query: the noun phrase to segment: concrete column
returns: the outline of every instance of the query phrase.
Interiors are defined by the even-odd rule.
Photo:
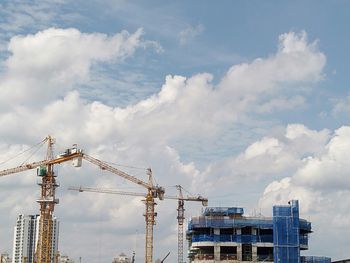
[[[254,262],[257,258],[257,246],[256,244],[252,244],[252,259]],[[257,228],[252,228],[252,235],[255,235],[256,237],[257,233]]]
[[[220,260],[220,242],[218,241],[216,242],[214,242],[214,262],[219,262]],[[220,236],[220,229],[216,228],[214,228],[214,236]]]
[[[215,243],[214,248],[214,262],[219,262],[220,260],[220,245],[217,243]]]
[[[252,228],[252,235],[257,235],[257,229],[256,228]]]
[[[238,261],[242,261],[242,245],[243,244],[239,243],[237,245],[237,259]],[[236,230],[236,234],[239,235],[241,235],[242,232],[240,228],[237,228]]]
[[[253,243],[252,248],[252,260],[255,261],[257,260],[257,245],[254,245]]]
[[[239,243],[237,245],[237,259],[238,261],[242,261],[242,245],[243,244]]]

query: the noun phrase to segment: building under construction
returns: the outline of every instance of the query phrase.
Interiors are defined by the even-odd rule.
[[[300,252],[308,249],[308,237],[311,232],[311,223],[304,219],[299,218],[299,210],[298,201],[294,200],[285,206],[273,206],[273,218],[259,217],[245,217],[243,208],[233,207],[212,207],[206,208],[201,216],[192,217],[188,225],[187,238],[189,242],[189,256],[190,262],[204,262],[208,263],[213,262],[261,262],[290,263],[330,263],[332,259],[324,257],[319,257],[301,256]]]

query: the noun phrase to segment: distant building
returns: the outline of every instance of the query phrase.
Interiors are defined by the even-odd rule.
[[[132,259],[127,257],[126,254],[122,253],[118,256],[119,257],[114,258],[112,263],[132,263]]]
[[[18,216],[14,229],[13,250],[12,263],[33,263],[38,239],[39,231],[39,225],[40,215],[24,215],[22,214]],[[56,254],[58,250],[58,245],[59,223],[55,217],[53,220],[53,233],[52,248],[52,255]],[[54,256],[51,262],[54,263]]]
[[[189,256],[190,262],[196,263],[231,262],[261,262],[290,263],[331,263],[330,258],[320,257],[300,257],[300,251],[308,249],[308,236],[311,232],[311,223],[303,219],[299,219],[299,208],[298,201],[294,200],[285,206],[274,206],[273,211],[273,218],[259,217],[248,217],[244,216],[243,208],[235,207],[207,207],[201,216],[192,217],[188,225],[187,238],[189,242]]]
[[[10,258],[8,253],[6,251],[4,254],[3,252],[0,256],[0,263],[10,263],[12,262],[11,258]]]
[[[74,261],[67,256],[65,255],[61,256],[60,257],[59,263],[74,263]]]

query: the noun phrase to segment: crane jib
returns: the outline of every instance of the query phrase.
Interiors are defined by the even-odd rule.
[[[29,170],[34,169],[40,166],[47,165],[59,164],[67,161],[72,160],[79,157],[82,157],[82,153],[78,153],[80,152],[76,153],[73,153],[68,155],[62,156],[58,156],[60,157],[50,160],[44,160],[27,164],[22,165],[14,168],[10,168],[2,171],[0,171],[0,176],[4,176],[7,175],[21,172]]]
[[[97,159],[86,154],[82,154],[82,157],[89,162],[99,167],[103,170],[107,170],[124,178],[130,181],[143,186],[144,187],[148,189],[153,189],[154,187],[153,185],[145,182],[120,170],[101,161]]]
[[[0,171],[0,176],[4,176],[7,175],[21,172],[36,168],[40,166],[47,165],[51,165],[58,164],[81,157],[93,164],[97,165],[103,170],[107,170],[120,176],[130,181],[143,186],[148,189],[154,189],[154,186],[124,172],[101,161],[95,158],[88,155],[84,154],[80,151],[77,152],[61,155],[54,159],[50,160],[44,160],[27,164],[22,165],[14,168],[10,168],[2,171]]]

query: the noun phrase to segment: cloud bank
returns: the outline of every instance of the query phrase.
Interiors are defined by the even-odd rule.
[[[98,33],[83,33],[76,29],[50,28],[31,35],[14,36],[8,43],[9,55],[4,62],[5,69],[0,76],[0,135],[3,139],[0,146],[0,156],[5,159],[11,157],[19,149],[24,149],[52,133],[57,139],[57,151],[77,142],[90,154],[107,161],[144,167],[152,166],[158,183],[169,187],[179,183],[194,193],[202,193],[215,201],[219,188],[221,194],[237,194],[235,204],[239,205],[240,195],[250,191],[254,195],[245,204],[254,205],[260,197],[260,206],[268,211],[275,202],[284,202],[291,198],[300,198],[304,215],[321,215],[313,204],[330,204],[346,192],[347,181],[341,183],[347,172],[345,157],[350,147],[347,142],[350,128],[344,126],[335,131],[313,130],[301,124],[291,124],[279,129],[270,128],[275,134],[268,134],[249,145],[239,154],[230,154],[221,160],[208,163],[203,169],[198,167],[195,159],[184,163],[181,153],[172,143],[197,139],[205,145],[207,139],[216,140],[228,126],[266,118],[269,114],[286,111],[307,103],[305,92],[317,89],[317,83],[322,80],[327,57],[317,48],[317,42],[308,42],[306,33],[285,33],[279,37],[277,50],[274,54],[230,67],[221,79],[215,81],[211,73],[202,73],[191,76],[168,75],[158,92],[136,103],[121,107],[117,105],[106,105],[97,99],[93,101],[83,99],[78,90],[88,83],[95,65],[121,62],[135,55],[138,49],[146,52],[151,42],[142,38],[142,28],[131,34],[125,31],[111,36]],[[84,253],[97,263],[94,238],[97,232],[108,233],[101,236],[106,250],[106,255],[112,255],[116,245],[126,250],[133,246],[136,231],[143,231],[142,204],[138,198],[130,198],[92,194],[83,196],[63,190],[70,185],[81,185],[119,187],[131,187],[126,182],[112,175],[107,175],[87,164],[79,170],[75,170],[64,164],[59,170],[62,189],[59,193],[62,202],[57,208],[57,213],[63,223],[61,249],[76,258]],[[10,235],[8,228],[19,212],[32,213],[37,210],[34,180],[29,173],[24,176],[18,175],[2,178],[3,183],[9,185],[18,183],[27,199],[20,201],[14,187],[5,188],[0,194],[6,201],[0,205],[1,213],[10,215],[1,224],[1,231]],[[159,244],[157,253],[162,254],[170,245],[174,250],[177,243],[167,239],[176,233],[175,206],[159,204],[159,224],[157,228],[156,241],[166,239],[173,245]],[[84,247],[76,247],[82,237],[75,233],[84,228]],[[333,211],[346,226],[346,213]],[[146,179],[144,172],[136,172],[138,177]],[[211,152],[210,148],[203,147],[205,154]],[[124,241],[116,244],[115,236]],[[1,236],[2,241],[11,239]]]

